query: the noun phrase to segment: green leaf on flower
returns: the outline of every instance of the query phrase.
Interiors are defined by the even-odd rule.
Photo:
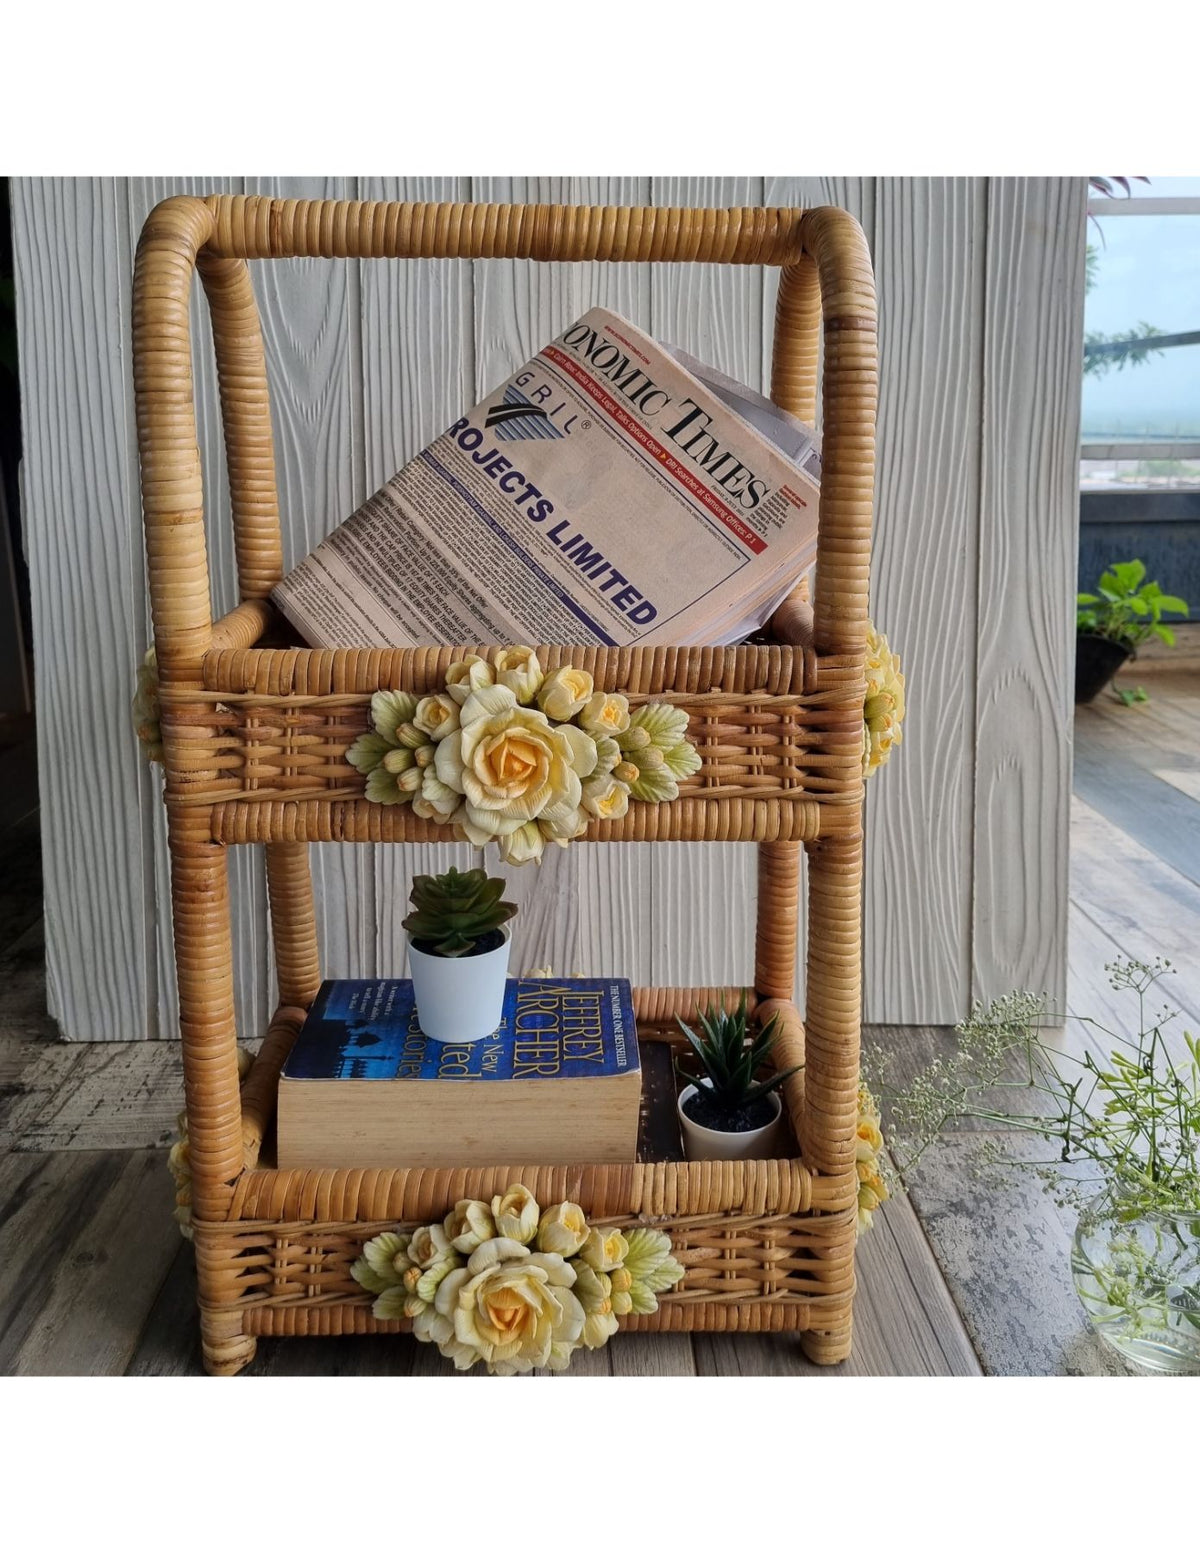
[[[643,1283],[635,1280],[629,1291],[630,1300],[633,1313],[640,1315],[647,1315],[655,1313],[658,1308],[658,1301],[653,1292]]]
[[[652,1292],[662,1292],[672,1287],[682,1279],[685,1273],[684,1267],[672,1258],[668,1257],[656,1268],[645,1275],[641,1282]]]
[[[630,726],[644,728],[654,743],[664,750],[674,747],[684,738],[689,722],[688,712],[665,702],[654,702],[641,706],[631,717]]]
[[[401,790],[394,775],[380,765],[368,774],[366,785],[366,796],[369,801],[384,804],[395,804],[409,800],[412,795]]]
[[[702,759],[695,747],[685,740],[664,751],[666,769],[679,781],[685,780],[699,771],[702,765]]]
[[[387,1288],[392,1286],[390,1282],[375,1271],[364,1258],[360,1258],[353,1263],[351,1270],[351,1275],[361,1286],[369,1292],[376,1294],[381,1293]]]
[[[398,730],[401,724],[411,722],[419,699],[410,693],[399,691],[385,690],[374,693],[371,700],[371,716],[376,732],[384,737],[388,744],[394,747],[398,742]]]
[[[676,779],[665,763],[661,765],[641,769],[638,780],[630,784],[630,792],[632,797],[640,801],[649,802],[659,802],[672,801],[678,797],[678,787]]]
[[[384,1232],[364,1244],[363,1255],[373,1271],[382,1276],[389,1285],[399,1283],[403,1272],[395,1269],[395,1258],[403,1252],[407,1264],[407,1249],[411,1236],[394,1232]]]
[[[347,762],[366,776],[380,765],[384,756],[392,746],[381,734],[369,732],[360,735],[349,748],[346,755]]]
[[[398,1320],[404,1317],[406,1303],[409,1297],[408,1291],[400,1284],[385,1289],[377,1298],[372,1307],[372,1315],[379,1320]]]

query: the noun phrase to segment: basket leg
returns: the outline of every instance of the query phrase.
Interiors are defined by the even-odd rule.
[[[205,1228],[226,1219],[244,1159],[232,976],[232,948],[225,849],[207,839],[208,813],[198,809],[170,815],[173,916],[192,1185],[193,1233],[205,1365],[212,1373],[233,1373],[252,1358],[253,1341],[242,1338],[235,1272],[224,1265],[220,1244]]]
[[[230,1376],[237,1374],[254,1360],[258,1339],[242,1333],[240,1312],[204,1310],[200,1317],[203,1365],[209,1375]]]
[[[847,1308],[845,1323],[826,1330],[811,1330],[800,1334],[801,1350],[812,1363],[820,1365],[834,1365],[842,1362],[849,1357],[852,1350],[852,1308]]]

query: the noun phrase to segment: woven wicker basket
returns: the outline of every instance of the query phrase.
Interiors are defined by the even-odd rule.
[[[134,283],[134,370],[153,625],[161,680],[174,916],[204,1362],[212,1373],[235,1373],[253,1358],[257,1335],[318,1335],[403,1330],[403,1323],[376,1322],[349,1269],[363,1242],[384,1228],[432,1220],[462,1196],[487,1197],[520,1179],[541,1202],[570,1198],[601,1223],[652,1222],[669,1230],[687,1275],[653,1317],[625,1318],[622,1329],[796,1331],[812,1360],[834,1364],[850,1352],[854,1267],[860,958],[863,667],[874,468],[876,349],[874,282],[862,230],[842,210],[694,210],[316,202],[216,196],[168,199],[150,214],[140,239]],[[366,724],[372,690],[435,688],[458,648],[312,650],[288,646],[267,596],[283,571],[264,348],[246,260],[295,256],[719,262],[781,266],[771,385],[776,402],[813,421],[823,328],[824,467],[813,605],[797,595],[773,619],[774,645],[730,648],[542,648],[545,663],[586,665],[599,687],[685,705],[704,765],[673,804],[634,804],[625,820],[594,827],[590,840],[756,841],[760,860],[755,986],[747,991],[759,1017],[781,1014],[780,1064],[807,1063],[784,1087],[798,1157],[744,1162],[477,1168],[279,1171],[265,1164],[280,1067],[320,983],[308,841],[433,841],[447,834],[400,806],[369,805],[345,750]],[[205,285],[214,330],[242,604],[212,621],[191,369],[189,295],[194,268]],[[281,1003],[245,1085],[238,1081],[226,847],[263,843]],[[741,988],[641,989],[634,996],[641,1039],[670,1039],[670,1022],[711,997],[735,1001]],[[807,1029],[793,1003],[801,845],[809,852]]]

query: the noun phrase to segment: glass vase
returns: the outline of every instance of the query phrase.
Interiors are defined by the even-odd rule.
[[[1148,1211],[1128,1205],[1106,1193],[1089,1204],[1081,1214],[1073,1241],[1072,1268],[1075,1288],[1089,1318],[1100,1337],[1124,1359],[1143,1368],[1166,1373],[1200,1373],[1200,1214]]]

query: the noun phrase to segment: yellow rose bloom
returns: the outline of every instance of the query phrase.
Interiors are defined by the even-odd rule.
[[[627,813],[629,801],[629,790],[612,776],[608,776],[584,783],[582,800],[583,808],[589,813],[602,820],[619,819]]]
[[[443,1222],[444,1231],[453,1249],[469,1256],[483,1241],[493,1238],[497,1232],[489,1205],[482,1200],[460,1199]]]
[[[534,1238],[538,1228],[540,1215],[537,1202],[527,1188],[519,1184],[513,1184],[504,1194],[492,1198],[491,1208],[498,1235],[526,1245]]]
[[[536,1242],[540,1251],[555,1253],[564,1257],[572,1257],[578,1253],[588,1238],[589,1228],[583,1211],[578,1205],[568,1201],[560,1203],[544,1212],[539,1223]]]
[[[459,727],[459,705],[448,693],[424,697],[416,707],[412,720],[414,726],[435,741],[442,739]]]
[[[450,666],[445,677],[446,691],[457,704],[462,705],[471,694],[494,683],[494,672],[491,665],[477,655],[472,654]]]
[[[628,1250],[628,1242],[620,1230],[612,1229],[605,1231],[593,1227],[579,1253],[582,1259],[596,1272],[610,1273],[622,1263]]]
[[[545,839],[564,847],[587,829],[588,818],[577,804],[562,803],[549,806],[539,814],[537,823]]]
[[[510,865],[519,866],[531,861],[540,863],[545,849],[546,840],[536,821],[528,821],[509,834],[496,837],[501,859]]]
[[[584,1327],[584,1312],[569,1286],[553,1282],[547,1268],[527,1259],[493,1262],[474,1274],[471,1266],[449,1275],[438,1288],[438,1306],[442,1307],[441,1293],[449,1286],[453,1292],[453,1341],[500,1373],[518,1373],[548,1364],[553,1346],[568,1351],[577,1344]]]
[[[441,1225],[434,1224],[421,1227],[414,1232],[407,1248],[407,1255],[417,1269],[424,1271],[441,1261],[450,1253],[451,1248],[447,1234]]]
[[[902,742],[901,726],[905,713],[905,679],[900,667],[899,657],[891,650],[885,636],[868,623],[865,670],[866,684],[862,763],[864,776],[868,776],[888,759],[893,748]]]
[[[548,717],[561,722],[566,722],[578,715],[591,699],[594,689],[593,676],[586,670],[568,665],[559,668],[545,680],[538,693],[537,700],[541,709]]]
[[[626,696],[614,693],[595,692],[578,714],[578,720],[581,727],[594,734],[611,736],[625,732],[630,726],[630,710]]]
[[[535,819],[550,805],[562,803],[578,806],[581,793],[580,780],[573,767],[571,747],[560,731],[553,728],[542,712],[512,704],[490,712],[486,704],[495,704],[495,692],[483,691],[469,699],[462,708],[460,729],[438,742],[435,769],[438,780],[466,798],[467,818],[480,831],[506,835],[528,820]],[[472,702],[488,700],[478,711]]]

